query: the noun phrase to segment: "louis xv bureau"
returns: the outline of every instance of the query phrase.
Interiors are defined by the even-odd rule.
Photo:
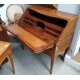
[[[22,17],[18,23],[19,24],[14,24],[10,26],[3,26],[4,29],[10,32],[18,38],[22,43],[24,45],[28,46],[28,48],[30,48],[34,53],[38,53],[43,51],[43,52],[51,57],[51,65],[50,71],[51,75],[52,73],[53,64],[56,58],[60,53],[61,55],[61,52],[65,51],[63,56],[63,60],[64,62],[64,58],[71,44],[72,39],[76,24],[78,17],[77,15],[69,13],[56,10],[55,10],[48,8],[37,5],[33,5],[28,7],[27,8],[24,13]]]

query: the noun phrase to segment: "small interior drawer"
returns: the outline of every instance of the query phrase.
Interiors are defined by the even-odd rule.
[[[46,30],[50,30],[59,34],[62,32],[60,31],[48,26],[46,26]]]
[[[46,29],[44,33],[46,33],[51,36],[55,37],[59,36],[58,35],[47,30]]]

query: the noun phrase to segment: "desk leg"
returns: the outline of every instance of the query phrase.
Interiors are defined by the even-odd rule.
[[[62,56],[62,61],[64,61],[65,56],[67,53],[69,49],[69,46],[65,51],[63,57]]]
[[[21,48],[22,46],[22,51],[24,48],[24,44],[22,42]]]
[[[8,63],[8,58],[6,58],[2,63],[0,66],[0,69],[2,69],[1,65],[6,63],[7,61]]]
[[[0,64],[0,69],[2,69],[2,68]]]
[[[15,74],[14,63],[12,55],[12,53],[10,53],[9,56],[12,67],[13,74]]]
[[[51,57],[51,63],[50,74],[52,74],[53,65],[55,60],[55,58]]]
[[[53,48],[45,50],[44,53],[50,56],[51,58],[51,63],[50,74],[52,74],[52,72],[53,66],[57,56],[55,50],[56,52],[56,47],[53,47]]]
[[[3,62],[2,64],[6,63],[7,61],[8,63],[8,58],[6,58]]]

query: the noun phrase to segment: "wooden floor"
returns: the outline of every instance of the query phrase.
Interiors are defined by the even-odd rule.
[[[80,51],[73,57],[71,58],[79,63],[80,63]]]

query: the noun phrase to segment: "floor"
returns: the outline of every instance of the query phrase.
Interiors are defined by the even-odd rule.
[[[26,46],[23,51],[21,48],[21,44],[18,39],[17,39],[13,37],[9,37],[12,44],[12,48],[14,61],[15,67],[15,75],[50,75],[49,71],[50,67],[50,57],[46,55],[42,52],[38,54],[34,54],[31,50],[29,50]],[[53,70],[53,74],[51,75],[80,75],[80,71],[79,71],[73,67],[67,64],[61,60],[60,55],[59,55],[56,60],[54,64]],[[2,66],[2,70],[0,70],[0,75],[13,75],[10,63],[9,61],[3,65]]]
[[[76,55],[72,57],[72,59],[79,63],[80,63],[80,50]]]

